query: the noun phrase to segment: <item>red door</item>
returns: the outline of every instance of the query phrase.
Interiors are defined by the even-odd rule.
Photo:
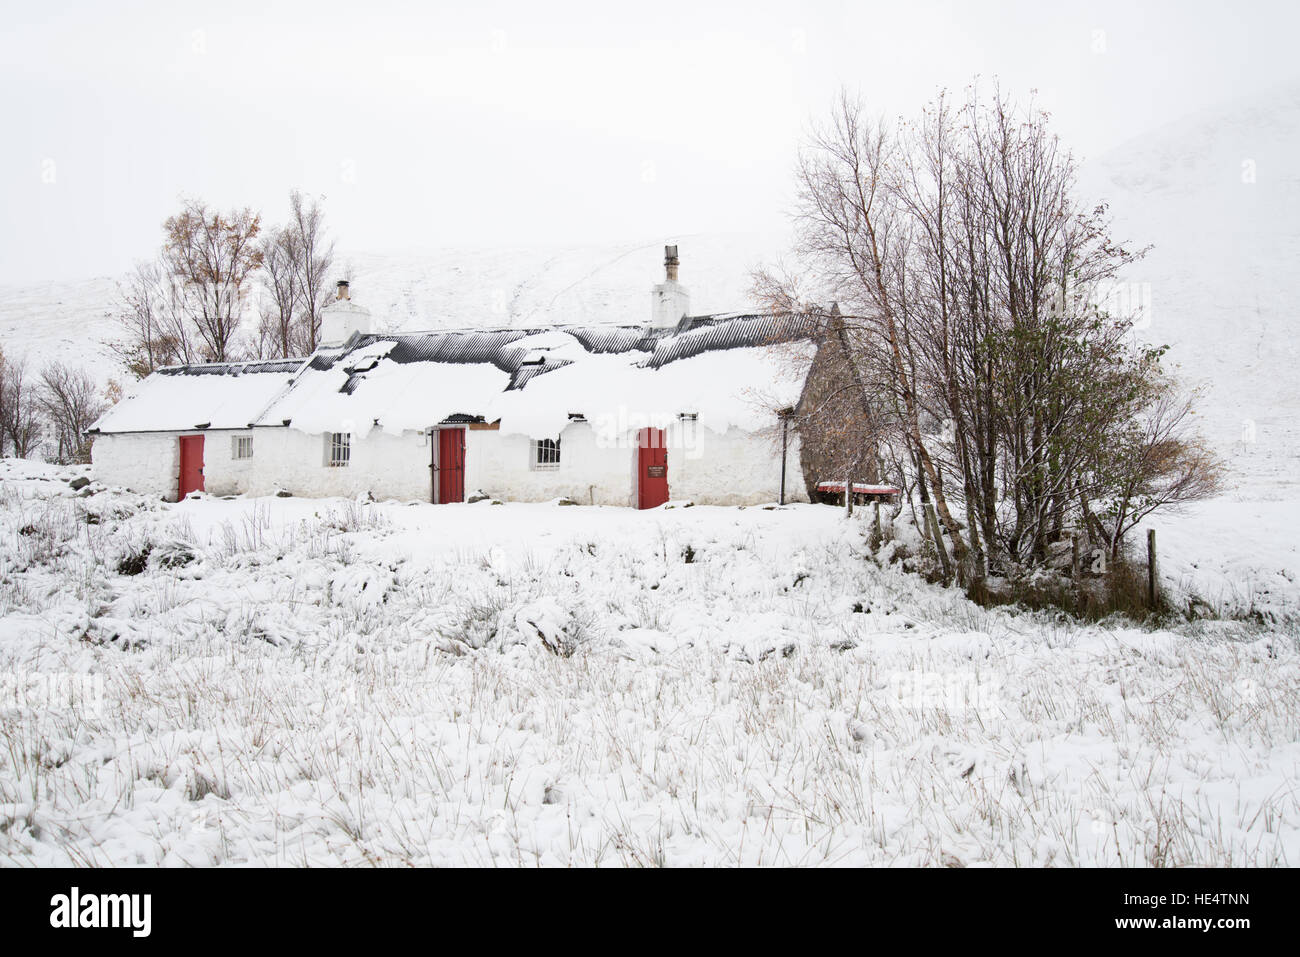
[[[445,428],[439,430],[438,491],[438,503],[463,502],[464,495],[465,428]]]
[[[191,492],[204,490],[204,435],[181,436],[179,440],[179,455],[180,459],[178,501]]]
[[[669,497],[669,489],[667,475],[667,454],[664,429],[645,428],[638,433],[638,508],[643,509],[654,508],[668,501]]]

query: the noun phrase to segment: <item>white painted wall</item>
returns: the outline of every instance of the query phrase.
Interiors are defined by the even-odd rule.
[[[634,431],[616,445],[599,442],[589,424],[574,423],[561,434],[561,463],[557,471],[532,470],[530,442],[526,437],[495,432],[469,432],[467,459],[467,490],[480,489],[496,497],[511,500],[535,501],[567,496],[584,504],[634,506],[637,452]],[[721,435],[695,423],[675,421],[666,426],[669,492],[671,499],[690,499],[701,504],[752,504],[777,500],[780,484],[780,439],[774,429],[774,437],[731,429]],[[792,433],[787,463],[787,501],[805,499],[797,438]]]
[[[262,496],[283,488],[299,496],[317,497],[334,495],[352,496],[370,493],[377,499],[430,500],[430,450],[428,437],[414,431],[395,436],[374,430],[364,439],[352,438],[350,463],[345,467],[327,466],[329,434],[315,435],[284,428],[254,429],[254,477],[244,483],[239,491]]]
[[[213,495],[242,494],[267,495],[283,488],[301,497],[369,494],[379,499],[430,500],[430,437],[414,431],[395,436],[376,430],[363,439],[353,438],[350,465],[339,469],[327,466],[327,437],[285,428],[253,429],[254,451],[252,460],[234,460],[231,436],[251,434],[224,430],[205,432],[204,469],[206,490]],[[636,448],[634,431],[619,443],[600,442],[587,423],[572,423],[561,434],[561,464],[556,470],[533,470],[529,438],[490,430],[466,430],[466,494],[479,490],[509,501],[544,501],[565,496],[584,504],[635,506]],[[779,432],[770,436],[731,429],[721,435],[694,423],[675,421],[667,426],[669,492],[672,499],[690,499],[701,504],[754,504],[776,500],[780,482]],[[98,480],[174,500],[177,492],[180,434],[175,432],[98,436],[93,447],[94,472]],[[787,500],[804,499],[797,438],[792,433],[787,466]]]
[[[559,469],[537,471],[531,467],[532,448],[529,438],[518,434],[504,434],[498,431],[477,431],[468,433],[466,490],[481,490],[497,498],[518,501],[544,501],[565,496],[581,503],[625,506],[632,505],[633,449],[600,447],[590,426],[586,424],[570,424],[560,435],[561,459]]]
[[[111,434],[95,436],[92,446],[93,473],[98,480],[109,484],[125,486],[143,494],[153,494],[174,502],[177,496],[179,473],[179,433],[144,433],[140,434]]]

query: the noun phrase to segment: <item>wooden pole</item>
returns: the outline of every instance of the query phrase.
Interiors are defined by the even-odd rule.
[[[853,486],[852,473],[845,478],[845,517],[851,517],[853,513],[853,494],[852,490]]]
[[[1156,608],[1157,596],[1157,564],[1156,533],[1154,529],[1149,529],[1147,539],[1148,563],[1148,580],[1149,600],[1152,608]]]
[[[782,429],[782,453],[780,485],[779,505],[785,505],[786,487],[787,454],[788,440],[788,431],[789,417],[785,415],[781,415]]]

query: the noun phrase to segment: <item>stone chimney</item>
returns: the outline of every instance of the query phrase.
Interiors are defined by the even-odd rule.
[[[321,347],[338,347],[343,345],[355,334],[367,335],[373,332],[374,328],[369,310],[352,302],[350,298],[350,283],[346,280],[339,280],[336,285],[336,299],[328,303],[321,311],[321,325],[319,343]]]
[[[684,316],[689,313],[689,291],[678,282],[678,272],[679,262],[677,245],[665,246],[665,281],[652,287],[652,307],[651,328],[671,328],[676,326]]]

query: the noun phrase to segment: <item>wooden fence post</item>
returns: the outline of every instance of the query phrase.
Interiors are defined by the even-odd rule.
[[[1148,586],[1150,606],[1156,608],[1157,594],[1157,564],[1156,533],[1154,529],[1149,529],[1147,539],[1148,563]]]

